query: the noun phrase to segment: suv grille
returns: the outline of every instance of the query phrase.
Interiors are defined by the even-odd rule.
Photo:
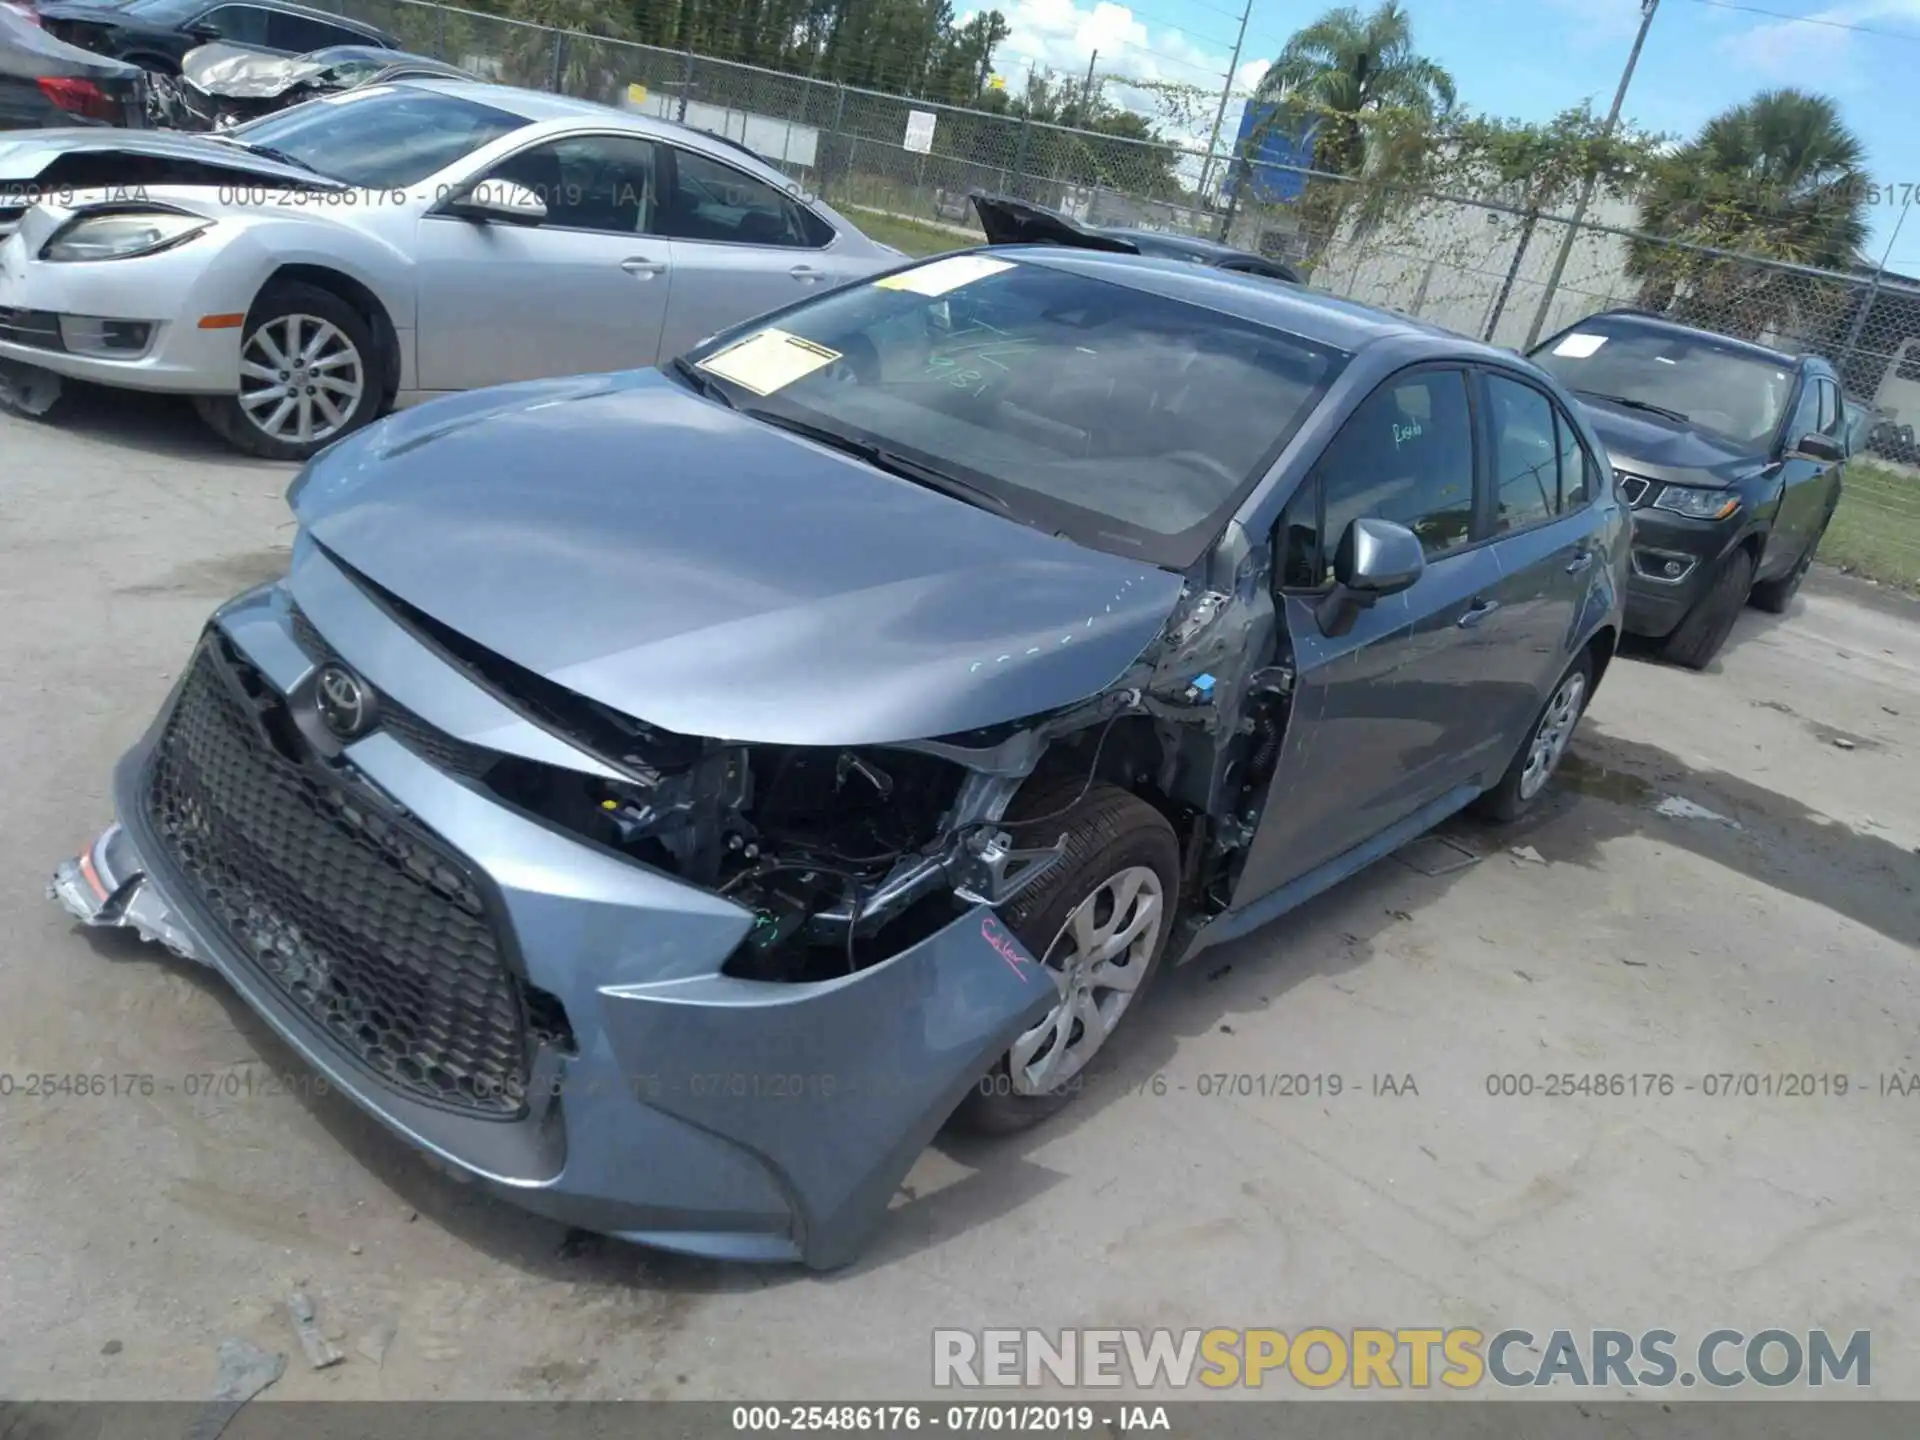
[[[521,1113],[528,1068],[528,1043],[521,994],[505,962],[505,931],[459,854],[384,803],[297,757],[306,751],[280,696],[216,634],[203,641],[155,752],[146,800],[152,825],[204,907],[243,955],[296,1005],[381,1078],[417,1098],[505,1118]]]

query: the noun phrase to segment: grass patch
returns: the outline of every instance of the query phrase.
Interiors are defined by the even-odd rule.
[[[880,212],[848,206],[843,212],[869,237],[881,243],[891,245],[911,256],[927,256],[984,243],[982,236],[973,237],[935,225]]]
[[[1821,561],[1887,584],[1920,592],[1920,475],[1857,458],[1848,463],[1843,498],[1817,554]]]

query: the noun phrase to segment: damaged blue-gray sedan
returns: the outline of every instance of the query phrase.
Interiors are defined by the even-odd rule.
[[[720,336],[663,369],[524,384],[433,401],[334,444],[288,492],[300,526],[289,575],[219,609],[151,729],[118,766],[115,824],[56,875],[53,892],[83,922],[127,927],[217,971],[335,1086],[407,1140],[528,1209],[586,1229],[702,1255],[844,1264],[870,1239],[915,1155],[948,1120],[1002,1132],[1045,1118],[1090,1082],[1089,1062],[1133,1016],[1154,969],[1271,919],[1469,804],[1509,819],[1542,794],[1620,633],[1626,522],[1599,439],[1555,383],[1522,359],[1381,312],[1175,261],[1031,246],[946,256],[831,292]]]

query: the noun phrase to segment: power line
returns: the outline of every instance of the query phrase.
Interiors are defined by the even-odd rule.
[[[1817,16],[1792,14],[1740,3],[1735,0],[1690,0],[1690,2],[1713,8],[1760,16],[1783,22],[1815,25],[1827,28],[1920,43],[1920,33],[1884,29]]]

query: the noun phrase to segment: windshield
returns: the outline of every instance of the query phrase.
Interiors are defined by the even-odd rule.
[[[1740,448],[1764,451],[1771,445],[1794,385],[1792,369],[1708,336],[1604,317],[1582,323],[1575,330],[1535,351],[1529,358],[1583,398],[1612,397],[1679,414],[1688,423]]]
[[[950,257],[821,298],[771,318],[771,327],[735,330],[689,357],[740,408],[806,424],[943,473],[994,509],[1097,548],[1177,569],[1193,564],[1313,408],[1348,357],[1305,340],[1198,307],[1040,264],[972,254]]]
[[[412,185],[488,143],[529,123],[524,118],[473,101],[405,86],[318,99],[226,131],[223,135],[246,145],[279,151],[323,174],[358,187],[381,189]]]

